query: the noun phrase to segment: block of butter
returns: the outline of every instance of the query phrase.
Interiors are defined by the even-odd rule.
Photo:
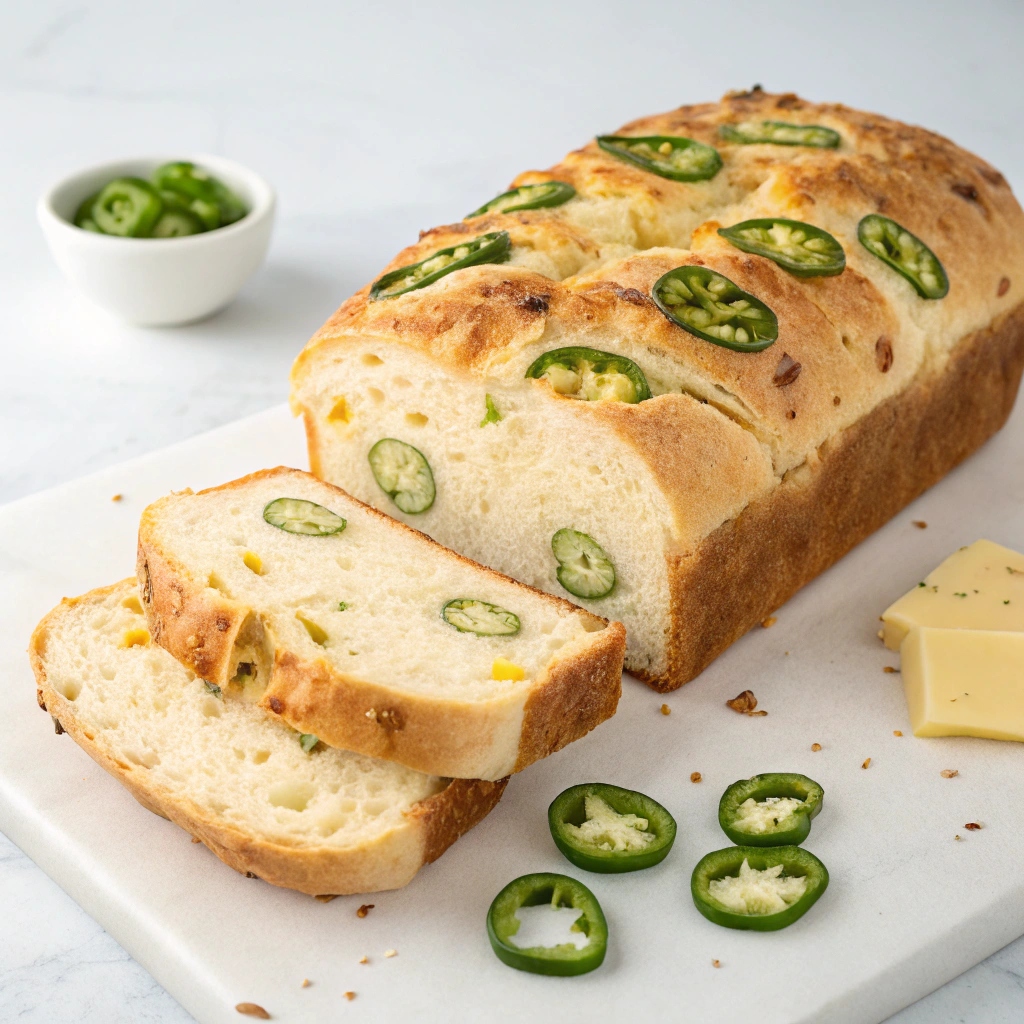
[[[883,640],[889,649],[898,650],[908,631],[915,626],[957,629],[973,629],[1024,632],[1024,555],[987,540],[980,540],[951,555],[912,590],[889,607],[883,615]]]
[[[915,736],[926,737],[961,735],[1004,740],[1024,741],[1024,632],[916,627],[908,632],[901,646],[901,666],[911,725]]]

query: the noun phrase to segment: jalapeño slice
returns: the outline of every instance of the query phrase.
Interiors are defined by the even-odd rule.
[[[644,869],[660,862],[668,855],[676,837],[676,821],[664,807],[644,794],[608,784],[590,783],[571,787],[554,799],[548,810],[549,827],[555,844],[565,857],[578,867],[594,872],[615,873]]]
[[[636,363],[625,357],[585,347],[565,347],[545,353],[532,363],[525,373],[526,378],[546,379],[559,394],[588,401],[620,401],[633,404],[651,398],[651,392],[644,373]]]
[[[603,549],[588,535],[570,528],[562,528],[553,535],[551,543],[553,553],[559,564],[555,575],[563,588],[576,597],[590,599],[598,599],[607,596],[614,588],[616,576],[614,566]]]
[[[769,307],[722,275],[705,267],[689,265],[676,268],[663,275],[652,287],[653,300],[670,320],[699,338],[727,348],[742,352],[758,352],[772,345],[779,335],[777,317]]]
[[[829,882],[828,870],[814,855],[798,846],[782,846],[767,848],[735,846],[708,854],[696,866],[691,877],[691,895],[698,911],[714,923],[729,928],[768,931],[784,928],[804,915],[824,892]]]
[[[712,179],[722,167],[722,161],[718,152],[712,147],[685,137],[659,135],[639,137],[599,136],[596,140],[600,148],[616,157],[657,175],[677,181],[688,182]]]
[[[204,223],[192,210],[176,201],[171,201],[166,197],[162,196],[164,207],[163,212],[152,228],[151,237],[158,238],[181,237],[201,233],[206,229]]]
[[[472,633],[483,636],[509,636],[517,634],[520,629],[520,620],[515,614],[501,607],[481,600],[468,598],[459,598],[447,602],[442,609],[442,618],[450,625],[461,632]]]
[[[263,510],[263,518],[268,524],[290,533],[309,536],[326,536],[342,532],[347,526],[346,520],[323,506],[304,499],[282,497],[269,502]]]
[[[722,125],[719,129],[720,137],[729,142],[741,144],[751,144],[764,143],[791,146],[805,146],[817,148],[837,148],[841,140],[839,133],[827,127],[815,125],[798,125],[769,120],[752,120],[730,125]]]
[[[93,217],[93,207],[100,193],[94,193],[81,202],[77,209],[72,222],[79,228],[101,234],[100,230]]]
[[[822,809],[823,787],[804,775],[792,773],[765,773],[735,783],[726,790],[721,799],[718,813],[719,823],[730,840],[738,845],[761,846],[800,845],[811,831],[811,821]]]
[[[908,280],[922,298],[929,299],[939,299],[945,296],[949,289],[948,278],[941,263],[927,245],[892,219],[876,214],[869,214],[860,221],[858,227],[858,237],[865,248]]]
[[[373,445],[368,454],[368,459],[376,482],[402,512],[417,514],[427,511],[433,504],[436,492],[434,479],[428,462],[420,451],[407,443],[391,438],[384,438]]]
[[[548,208],[562,205],[575,196],[576,190],[572,185],[557,180],[538,184],[523,185],[499,195],[468,215],[464,219],[480,216],[487,213],[507,213],[540,208]]]
[[[372,285],[369,297],[371,301],[387,299],[430,285],[450,273],[463,268],[488,263],[500,264],[508,260],[511,253],[511,241],[508,232],[500,231],[485,234],[467,242],[441,249],[420,262],[399,268],[384,275]]]
[[[780,218],[762,218],[744,221],[727,228],[718,229],[718,234],[743,251],[771,259],[785,270],[797,277],[830,276],[841,274],[845,267],[845,253],[840,243],[828,232],[804,222]]]
[[[599,903],[591,891],[576,879],[556,873],[536,873],[519,877],[504,887],[491,904],[487,917],[487,932],[493,951],[502,962],[516,969],[546,975],[568,976],[586,973],[600,966],[605,957],[608,933],[607,924]],[[554,912],[566,907],[579,912],[570,930],[579,935],[579,941],[566,941],[559,944],[526,946],[518,943],[529,941],[528,935],[520,933],[523,922],[518,915],[519,909],[546,906]]]
[[[228,225],[244,217],[248,211],[243,201],[222,182],[203,168],[189,161],[175,161],[160,166],[152,173],[152,180],[158,189],[175,193],[211,228]],[[214,224],[212,211],[208,208],[212,204],[216,208],[217,218]]]
[[[163,203],[153,186],[139,177],[121,177],[112,181],[101,190],[92,205],[92,220],[102,233],[124,237],[145,237],[149,235],[163,212]]]

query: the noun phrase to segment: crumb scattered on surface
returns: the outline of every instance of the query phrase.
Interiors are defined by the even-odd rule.
[[[738,713],[754,716],[765,716],[768,712],[755,710],[758,702],[753,692],[749,690],[745,690],[734,698],[725,702],[727,706]]]
[[[862,769],[869,769],[872,759],[871,757],[867,757],[861,765]]]
[[[344,998],[349,1001],[352,1001],[356,997],[356,993],[353,991],[345,991],[344,994]]]
[[[375,905],[373,904],[364,904],[359,907],[356,912],[356,916],[359,918],[366,918],[370,910],[374,909]]]
[[[974,831],[980,830],[983,826],[979,823],[975,822],[969,822],[964,826],[967,830]]]
[[[776,624],[778,618],[774,616],[769,616],[761,622],[762,628],[769,628]]]
[[[328,903],[332,901],[337,898],[337,894],[326,894],[322,895],[317,895],[313,898],[322,903]]]
[[[898,669],[892,666],[883,666],[883,672],[889,674],[897,673]]]
[[[811,748],[812,752],[818,752],[822,750],[822,745],[816,742],[811,744]]]
[[[234,1007],[238,1013],[244,1015],[266,1020],[272,1019],[270,1015],[262,1006],[249,1002],[241,1002]]]
[[[389,949],[384,952],[384,956],[388,959],[397,955],[397,950],[393,949]]]
[[[926,521],[920,520],[915,520],[911,522],[916,528],[921,529],[926,529],[928,525]]]
[[[119,502],[123,500],[123,495],[120,493],[112,495],[111,500],[113,502]]]
[[[691,773],[690,778],[691,783],[700,783],[702,780],[702,775],[699,771],[695,771]]]
[[[671,708],[667,704],[663,703],[660,708],[661,714],[667,716],[671,714]]]
[[[715,968],[720,968],[721,964],[720,960],[716,959],[712,959],[712,966]]]
[[[900,730],[894,730],[892,734],[896,737],[902,737],[903,735],[902,731]]]
[[[360,958],[358,962],[361,964],[368,964],[369,962],[369,958],[365,955]]]
[[[957,833],[954,837],[954,840],[959,841],[961,840],[961,836],[958,834]]]
[[[945,769],[940,772],[940,774],[942,777],[947,779],[956,777],[959,773],[958,770],[952,769]]]

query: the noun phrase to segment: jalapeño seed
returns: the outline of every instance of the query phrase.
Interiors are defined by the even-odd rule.
[[[548,208],[562,205],[575,196],[576,190],[572,185],[557,180],[543,183],[524,185],[501,194],[466,216],[467,219],[489,213],[507,213],[540,208]]]
[[[465,598],[448,601],[442,609],[442,616],[445,622],[461,632],[472,633],[483,636],[510,636],[520,632],[520,619],[513,613],[501,607],[481,600]]]
[[[719,129],[719,136],[729,142],[741,144],[755,144],[762,143],[791,146],[805,146],[817,148],[837,148],[842,140],[838,132],[822,126],[814,125],[804,126],[769,120],[753,120],[731,125],[722,125]]]
[[[718,152],[712,147],[688,138],[675,136],[657,136],[635,137],[601,136],[596,140],[600,148],[611,155],[665,178],[685,182],[701,181],[713,178],[721,168],[723,162]]]
[[[692,265],[675,268],[661,277],[652,287],[652,297],[664,314],[674,323],[703,340],[740,352],[757,352],[769,347],[778,338],[778,322],[775,313],[765,304],[710,268]]]
[[[370,301],[388,299],[429,285],[450,273],[467,267],[489,263],[498,264],[506,262],[511,254],[511,240],[507,231],[499,231],[482,235],[467,242],[441,249],[420,262],[399,268],[384,275],[372,285],[369,297]]]
[[[941,263],[929,247],[922,241],[893,220],[878,214],[868,214],[858,224],[858,237],[865,248],[908,280],[922,298],[929,299],[939,299],[945,296],[949,289],[948,278]]]
[[[797,277],[830,276],[839,274],[845,269],[845,253],[840,243],[828,232],[804,222],[779,218],[762,218],[749,220],[718,230],[718,234],[743,251],[771,259],[785,270]]]
[[[290,533],[309,536],[325,536],[340,533],[346,528],[346,520],[319,504],[303,499],[282,497],[269,502],[263,510],[263,518],[269,524]]]
[[[610,594],[615,584],[616,576],[614,566],[607,554],[593,538],[582,532],[569,528],[562,528],[553,535],[551,543],[553,553],[558,563],[556,576],[561,586],[573,596],[588,599],[600,599]]]
[[[557,393],[574,398],[589,401],[618,401],[634,404],[651,398],[651,392],[644,373],[636,363],[626,357],[584,347],[566,347],[547,352],[538,358],[526,371],[526,378],[545,379]]]
[[[368,459],[376,482],[400,510],[408,514],[417,514],[427,511],[433,504],[436,492],[435,484],[430,466],[423,454],[411,445],[393,438],[384,438],[373,445],[368,454]]]

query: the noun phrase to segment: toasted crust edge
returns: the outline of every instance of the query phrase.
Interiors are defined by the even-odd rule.
[[[342,850],[323,848],[298,849],[258,838],[221,822],[186,797],[152,783],[146,769],[119,762],[80,724],[72,704],[48,684],[45,659],[49,634],[58,628],[64,614],[75,605],[102,597],[136,580],[128,579],[75,598],[65,598],[41,620],[31,635],[29,655],[36,682],[38,702],[100,767],[117,779],[143,807],[169,820],[206,845],[225,864],[244,875],[257,877],[274,885],[313,895],[345,895],[399,888],[409,883],[422,865],[436,860],[461,836],[479,822],[498,804],[508,781],[452,780],[442,791],[411,806],[402,825],[362,848]]]

